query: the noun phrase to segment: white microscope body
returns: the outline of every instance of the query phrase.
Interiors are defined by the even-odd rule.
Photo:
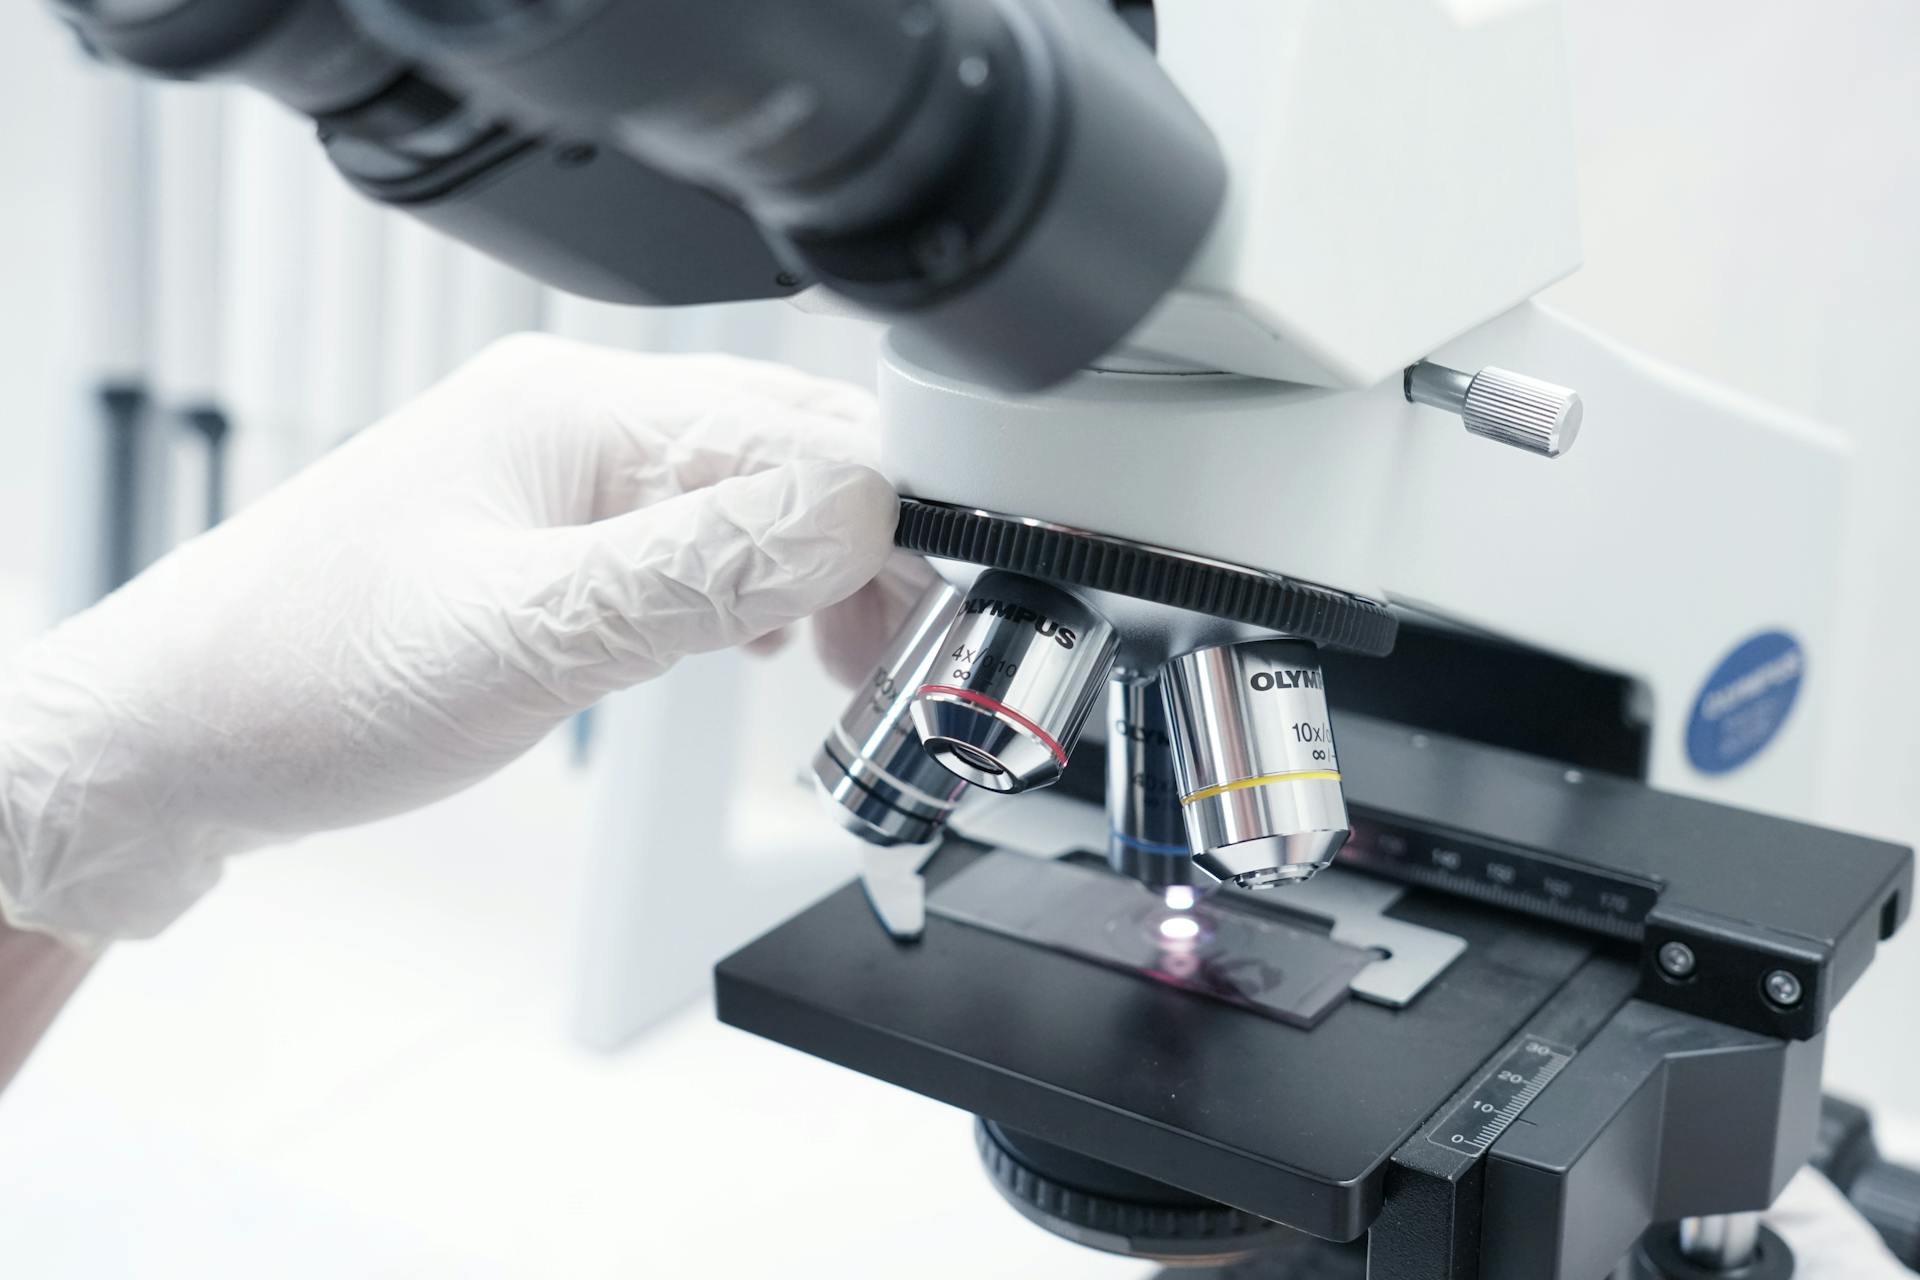
[[[1225,148],[1231,181],[1219,221],[1177,290],[1097,369],[1036,395],[1011,395],[931,369],[894,335],[880,366],[884,468],[905,495],[1075,528],[1314,583],[1391,604],[1408,616],[1493,637],[1630,678],[1650,739],[1647,780],[1655,786],[1802,817],[1817,810],[1828,652],[1849,476],[1839,434],[1660,365],[1528,300],[1579,265],[1572,139],[1560,7],[1554,0],[1158,0],[1156,52]],[[609,870],[595,909],[581,1028],[592,1043],[618,1043],[705,983],[707,968],[730,944],[845,875],[851,851],[910,880],[923,855],[848,842],[811,861],[786,841],[780,863],[794,883],[768,886],[768,864],[630,856],[694,838],[745,782],[745,767],[715,769],[742,720],[712,713],[738,698],[739,675],[717,668],[676,675],[614,728],[647,752],[659,717],[703,716],[715,726],[712,748],[618,771],[619,819],[603,836]],[[1462,370],[1501,365],[1578,390],[1591,417],[1575,449],[1552,461],[1495,446],[1403,395],[1402,370],[1427,357]],[[1101,839],[1077,804],[1017,796],[971,801],[955,821],[968,834],[1041,853]],[[1755,637],[1782,638],[1767,661],[1716,682],[1714,672]],[[749,912],[716,884],[764,889]],[[844,313],[845,305],[812,290],[803,308]],[[687,831],[658,829],[665,812],[687,812]],[[799,713],[799,737],[818,731],[810,708]],[[1688,740],[1707,742],[1704,770]]]
[[[1651,729],[1651,783],[1787,813],[1811,809],[1820,771],[1820,689],[1835,588],[1823,569],[1840,555],[1849,464],[1839,435],[1650,361],[1528,299],[1578,266],[1574,158],[1560,11],[1554,0],[1160,0],[1157,55],[1225,148],[1231,181],[1221,218],[1178,289],[1098,368],[1040,395],[1010,395],[944,376],[895,340],[881,368],[885,469],[906,495],[1094,532],[1316,583],[1632,678]],[[1466,371],[1499,365],[1578,390],[1591,418],[1577,449],[1554,461],[1493,447],[1402,394],[1402,370],[1425,358]]]

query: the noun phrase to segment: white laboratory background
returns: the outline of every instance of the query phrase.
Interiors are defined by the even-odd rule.
[[[964,1115],[715,1025],[702,988],[711,959],[850,873],[852,855],[817,823],[792,777],[838,700],[797,650],[769,664],[718,655],[600,708],[588,739],[565,733],[481,788],[417,815],[240,860],[219,890],[163,939],[112,952],[0,1103],[0,1274],[41,1277],[412,1276],[1136,1276],[1144,1269],[1052,1240],[1003,1207],[977,1171]],[[614,311],[557,297],[356,199],[328,171],[302,126],[262,100],[186,87],[137,86],[89,67],[38,4],[7,4],[0,22],[0,652],[85,600],[98,581],[105,491],[91,392],[103,379],[142,374],[165,411],[218,404],[231,415],[228,501],[240,505],[501,333],[535,327],[650,349],[729,349],[868,381],[876,338],[865,327],[766,305],[675,313]],[[1579,319],[1670,362],[1836,426],[1854,443],[1856,477],[1836,652],[1827,655],[1831,768],[1812,820],[1920,843],[1920,416],[1913,384],[1920,334],[1919,8],[1903,0],[1837,0],[1819,6],[1737,0],[1573,0],[1570,10],[1587,267],[1546,296]],[[1896,1148],[1920,1157],[1920,926],[1889,947],[1843,1009],[1830,1038],[1829,1088],[1874,1104]],[[172,431],[151,452],[142,556],[192,532],[207,503],[203,445]],[[712,724],[704,781],[663,759],[649,726],[699,712]],[[808,691],[785,717],[757,710],[775,679]]]

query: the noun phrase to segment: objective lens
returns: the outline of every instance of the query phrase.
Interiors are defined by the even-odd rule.
[[[1181,804],[1189,841],[1201,869],[1246,888],[1257,889],[1308,878],[1331,861],[1345,840],[1348,822],[1321,671],[1313,646],[1298,641],[1262,640],[1197,650],[1170,661],[1163,673]]]
[[[1108,857],[1110,867],[1151,889],[1167,891],[1167,905],[1176,909],[1175,890],[1184,895],[1185,906],[1192,906],[1196,873],[1189,848],[1172,757],[1172,741],[1159,680],[1133,681],[1117,678],[1110,684],[1108,702],[1108,756],[1107,801],[1110,827]]]
[[[981,575],[961,606],[930,673],[913,697],[911,714],[926,752],[957,777],[988,790],[1011,793],[1047,785],[1060,776],[1101,685],[1112,671],[1116,633],[1106,619],[1071,594],[1017,574],[995,570]]]
[[[927,843],[936,836],[965,787],[929,757],[916,740],[907,707],[942,648],[961,600],[957,589],[941,581],[928,590],[895,637],[867,683],[855,695],[813,758],[812,769],[817,787],[839,824],[870,842],[882,846]]]

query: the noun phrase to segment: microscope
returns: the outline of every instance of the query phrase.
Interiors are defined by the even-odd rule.
[[[59,0],[90,49],[156,74],[236,78],[313,117],[332,162],[360,189],[564,290],[636,305],[782,297],[890,326],[880,382],[885,470],[903,495],[897,541],[939,574],[810,763],[829,815],[871,847],[863,877],[740,949],[715,971],[724,1021],[976,1114],[977,1157],[1013,1210],[1075,1242],[1215,1277],[1531,1280],[1790,1277],[1795,1259],[1758,1215],[1813,1155],[1912,1265],[1920,1262],[1920,1177],[1878,1159],[1864,1115],[1820,1096],[1826,1020],[1911,908],[1910,851],[1774,815],[1812,804],[1825,763],[1818,724],[1847,461],[1833,433],[1658,365],[1530,300],[1579,263],[1561,13],[1550,0],[255,0]]]

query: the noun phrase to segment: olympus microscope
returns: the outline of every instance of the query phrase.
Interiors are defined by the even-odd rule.
[[[251,0],[59,0],[91,49],[156,74],[236,78],[313,117],[332,162],[360,189],[558,287],[614,302],[675,303],[777,297],[874,316],[892,328],[880,377],[885,468],[904,496],[897,540],[941,575],[823,744],[811,770],[832,814],[874,847],[866,876],[738,951],[716,973],[724,1020],[976,1113],[979,1157],[1017,1211],[1082,1244],[1228,1275],[1514,1280],[1791,1275],[1793,1257],[1757,1216],[1812,1153],[1914,1263],[1920,1185],[1874,1155],[1862,1116],[1820,1100],[1826,1017],[1910,910],[1910,852],[1755,811],[1807,805],[1820,775],[1819,696],[1846,462],[1831,433],[1659,366],[1528,300],[1579,262],[1561,15],[1549,0]]]

